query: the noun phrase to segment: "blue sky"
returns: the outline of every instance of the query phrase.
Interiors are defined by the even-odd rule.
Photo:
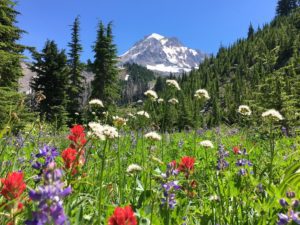
[[[171,37],[177,37],[188,47],[195,48],[207,53],[216,53],[221,44],[225,46],[231,44],[239,38],[246,36],[249,24],[252,23],[254,27],[260,26],[271,21],[274,17],[277,0],[31,0],[30,0],[19,0],[17,8],[21,13],[18,19],[20,27],[29,33],[23,35],[21,42],[27,45],[36,47],[41,50],[46,40],[51,39],[55,40],[60,48],[65,48],[70,39],[70,25],[73,23],[75,16],[80,15],[81,21],[81,39],[84,50],[81,59],[85,61],[89,58],[93,58],[91,47],[95,41],[97,25],[98,21],[101,20],[106,23],[113,21],[114,25],[113,32],[115,36],[115,42],[118,48],[118,53],[121,54],[128,50],[135,42],[141,39],[146,35],[153,33],[158,33],[164,36]]]

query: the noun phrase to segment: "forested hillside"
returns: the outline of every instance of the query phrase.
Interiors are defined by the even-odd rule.
[[[283,125],[288,127],[292,124],[299,125],[300,113],[300,12],[298,7],[294,12],[287,16],[278,16],[269,24],[256,30],[250,25],[247,38],[238,40],[232,45],[228,47],[221,47],[216,56],[206,59],[199,67],[199,69],[193,71],[188,75],[182,75],[179,81],[182,91],[178,92],[177,96],[180,103],[174,110],[172,115],[164,115],[159,119],[162,121],[164,117],[171,117],[174,125],[182,128],[182,118],[187,125],[194,126],[193,116],[200,113],[204,119],[206,125],[211,126],[217,125],[223,122],[228,124],[232,124],[238,122],[238,114],[237,109],[240,104],[247,104],[252,108],[254,114],[259,115],[266,109],[273,108],[280,111],[286,119]],[[200,88],[207,89],[210,94],[210,99],[204,107],[202,104],[195,104],[196,100],[194,96],[195,91]],[[170,94],[168,88],[159,94],[167,99]],[[170,110],[164,113],[170,114]],[[179,115],[184,114],[184,118]]]
[[[139,100],[139,99],[144,97],[144,92],[148,90],[149,88],[149,83],[154,80],[155,80],[155,74],[153,71],[149,70],[146,68],[137,64],[133,63],[134,64],[125,64],[124,67],[126,73],[125,78],[121,85],[122,95],[121,102],[122,104],[126,104]]]

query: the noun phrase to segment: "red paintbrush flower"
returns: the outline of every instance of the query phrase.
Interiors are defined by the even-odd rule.
[[[11,172],[13,173],[9,173],[6,178],[1,179],[2,187],[2,189],[0,193],[8,200],[11,200],[19,198],[26,188],[26,185],[23,180],[24,176],[22,172]]]
[[[233,149],[234,154],[239,154],[240,152],[240,150],[238,146],[234,146]]]
[[[187,156],[184,156],[184,158],[183,156],[179,165],[179,171],[192,171],[194,168],[195,158]]]
[[[133,211],[131,207],[129,206],[125,206],[124,208],[120,207],[118,207],[114,210],[114,214],[109,218],[108,225],[137,225],[137,221]]]
[[[191,173],[192,173],[194,168],[195,158],[187,156],[183,156],[185,157],[182,157],[181,162],[179,164],[178,170],[185,173],[186,178],[188,178]]]
[[[62,157],[65,165],[65,168],[69,169],[73,166],[76,161],[77,156],[77,152],[76,150],[71,148],[69,148],[65,149],[62,153]]]
[[[72,141],[77,145],[81,146],[85,144],[86,142],[84,130],[84,127],[81,125],[75,125],[70,129],[71,133],[68,137],[68,139]]]
[[[80,151],[80,155],[78,158],[78,153],[76,149],[70,148],[68,148],[64,150],[61,155],[63,155],[62,156],[65,166],[66,169],[72,169],[72,175],[75,175],[77,172],[77,168],[85,163],[84,152],[83,150]]]

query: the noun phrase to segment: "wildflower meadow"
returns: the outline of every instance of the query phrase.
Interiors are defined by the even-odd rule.
[[[284,119],[277,110],[269,110],[260,115],[266,129],[261,130],[223,126],[210,129],[159,132],[151,127],[151,114],[141,110],[125,118],[107,113],[103,120],[96,117],[85,124],[75,124],[68,130],[57,132],[38,120],[16,136],[8,133],[1,133],[1,173],[0,200],[1,224],[24,224],[31,225],[54,224],[101,224],[116,225],[161,224],[169,225],[206,224],[300,224],[299,212],[300,208],[298,199],[299,193],[300,165],[298,156],[300,136],[287,137],[276,124]],[[249,106],[241,105],[237,110],[243,118],[251,119],[252,112]],[[198,90],[195,95],[204,100],[210,98],[206,90]],[[103,108],[102,100],[95,99],[90,101],[90,107]],[[149,91],[144,94],[149,97],[149,102],[157,101],[158,97],[155,92]],[[111,126],[105,123],[111,118]],[[167,82],[175,87],[174,83]]]

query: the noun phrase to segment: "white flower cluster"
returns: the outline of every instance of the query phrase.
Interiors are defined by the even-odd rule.
[[[95,122],[91,122],[90,121],[89,126],[92,131],[92,134],[99,138],[100,140],[113,139],[118,137],[118,132],[116,128],[108,125],[102,125],[99,123]]]
[[[93,99],[89,101],[89,104],[92,105],[97,105],[101,107],[104,107],[103,102],[101,100],[97,99]]]
[[[176,98],[172,98],[168,100],[168,102],[174,105],[179,103],[179,102]]]
[[[262,113],[262,117],[268,119],[274,120],[277,121],[283,120],[283,116],[276,110],[275,109],[272,109],[268,110],[266,112]]]
[[[154,132],[150,132],[146,134],[145,133],[145,138],[151,140],[156,141],[160,141],[161,139],[161,137],[158,133]]]
[[[250,116],[252,113],[251,108],[250,110],[249,106],[245,105],[240,105],[238,109],[238,112],[242,115],[246,116]]]
[[[164,99],[160,98],[156,101],[159,103],[163,103],[164,101]]]
[[[196,91],[194,95],[194,97],[195,97],[200,100],[204,99],[206,100],[210,99],[210,97],[207,91],[208,90],[202,89],[200,89]]]
[[[167,79],[166,82],[167,85],[174,88],[178,90],[182,90],[181,89],[177,81],[175,80]]]
[[[148,97],[153,101],[155,101],[158,97],[157,93],[155,91],[151,90],[146,90],[148,91],[144,92],[144,95]]]
[[[213,148],[214,147],[211,141],[207,140],[203,140],[205,141],[201,141],[200,144],[202,146],[206,148]]]
[[[129,165],[126,171],[127,173],[131,173],[140,172],[142,169],[143,168],[136,164],[132,164],[130,165]]]
[[[127,119],[126,119],[122,117],[117,116],[113,116],[113,121],[114,125],[118,127],[126,125]]]
[[[145,111],[139,111],[135,114],[139,116],[143,116],[149,119],[150,117],[150,115]]]
[[[128,113],[127,116],[128,118],[135,119],[137,117],[133,114],[131,113]]]

